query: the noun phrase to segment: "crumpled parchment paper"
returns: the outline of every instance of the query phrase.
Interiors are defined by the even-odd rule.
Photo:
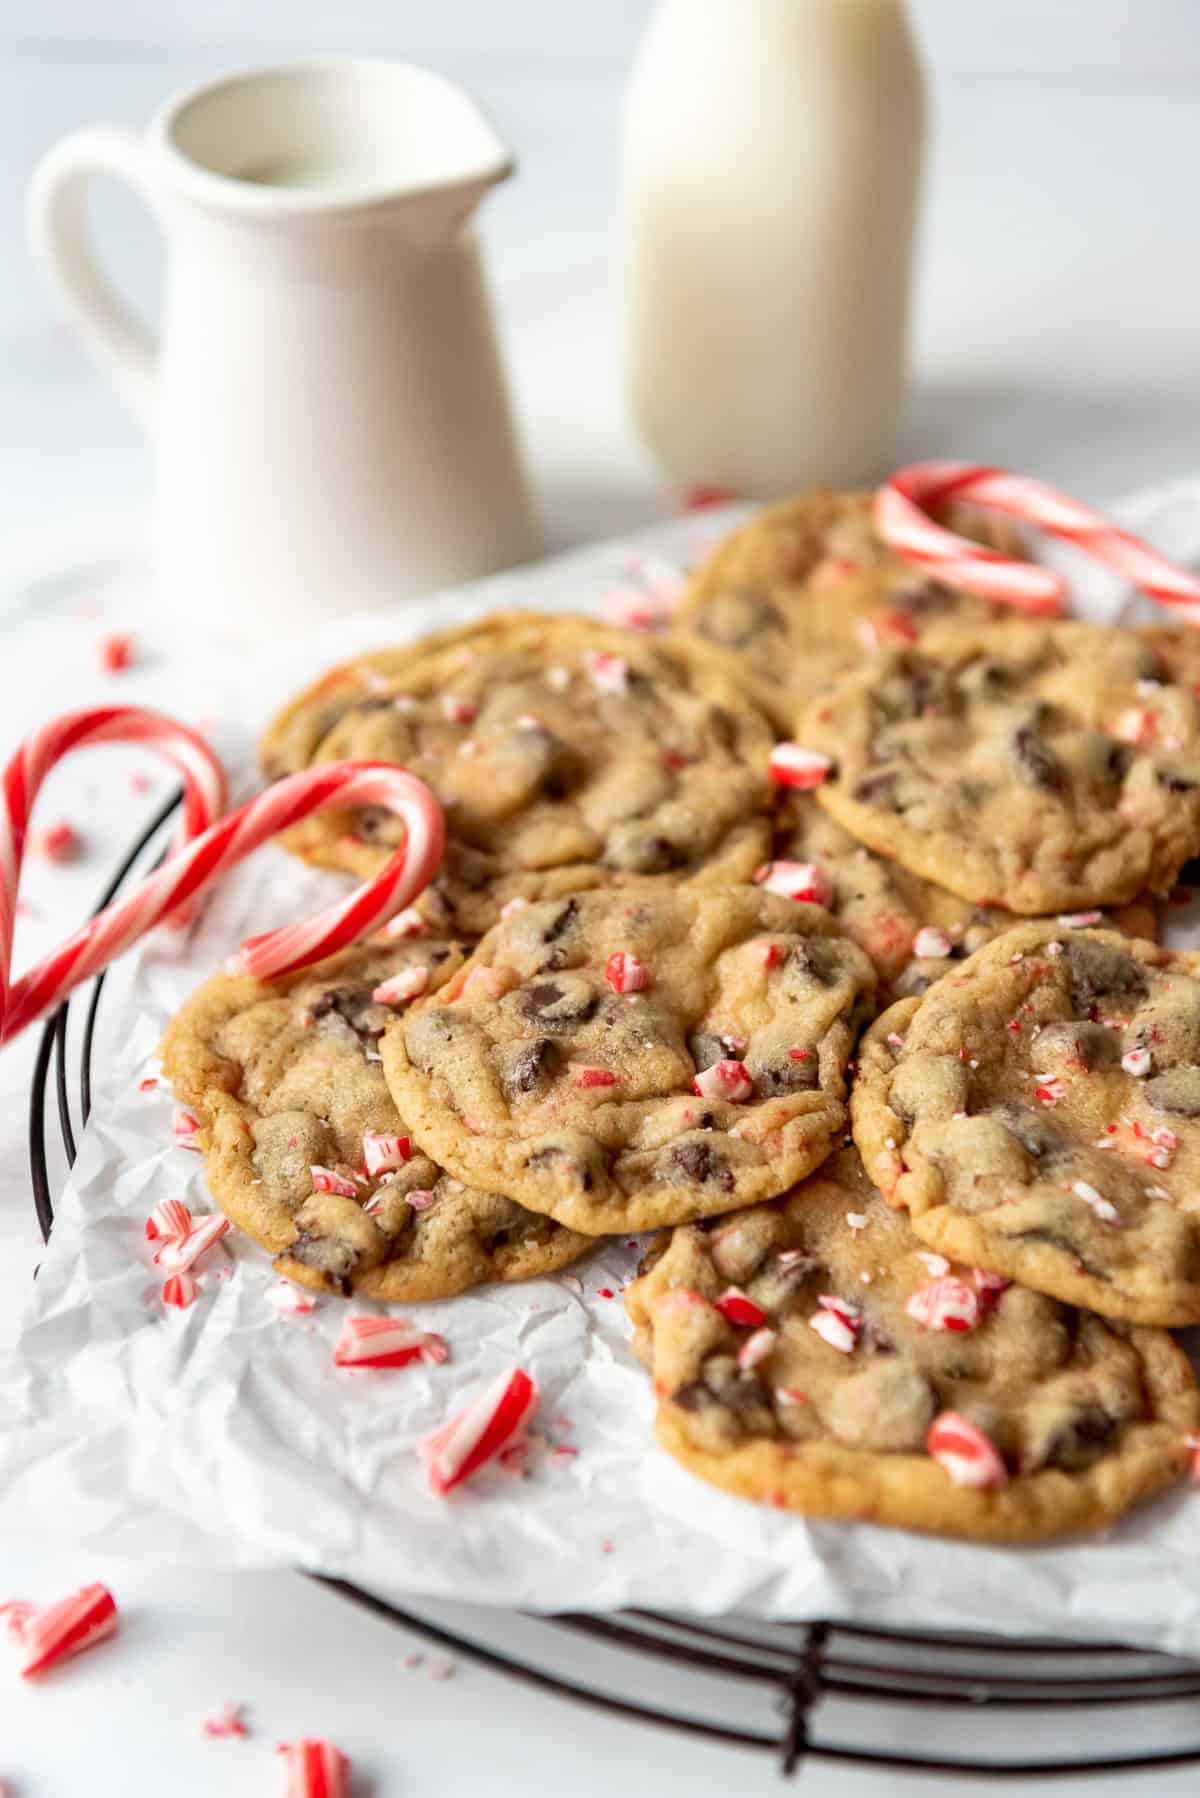
[[[336,1370],[331,1352],[345,1306],[325,1297],[309,1317],[278,1316],[264,1297],[273,1280],[267,1255],[231,1231],[190,1310],[164,1311],[142,1226],[152,1204],[171,1195],[209,1211],[199,1157],[170,1145],[171,1096],[138,1087],[171,1010],[248,935],[306,912],[341,885],[268,848],[235,873],[186,932],[162,929],[114,972],[103,1002],[93,1110],[0,1392],[0,1528],[10,1543],[52,1537],[170,1561],[294,1564],[347,1577],[386,1596],[429,1595],[545,1610],[638,1606],[795,1619],[826,1614],[896,1624],[1121,1639],[1200,1655],[1200,1496],[1181,1486],[1102,1537],[1021,1551],[978,1547],[863,1526],[812,1523],[727,1497],[689,1477],[653,1444],[650,1384],[633,1358],[620,1294],[639,1258],[634,1242],[605,1243],[568,1273],[518,1287],[494,1286],[408,1314],[449,1339],[449,1363],[381,1372]],[[726,513],[690,518],[629,545],[609,545],[322,632],[265,666],[232,657],[219,740],[244,794],[254,789],[252,739],[274,705],[331,660],[499,606],[593,609],[613,585],[658,576],[694,557],[731,519]],[[493,1373],[518,1361],[536,1378],[543,1395],[527,1479],[493,1466],[446,1501],[428,1492],[415,1445]],[[1121,516],[1182,560],[1200,561],[1200,479],[1138,497]],[[1085,612],[1113,617],[1128,597],[1068,556]],[[1200,940],[1182,907],[1172,912],[1172,941]]]

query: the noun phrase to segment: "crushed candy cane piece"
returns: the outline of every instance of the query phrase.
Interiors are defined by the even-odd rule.
[[[750,1098],[753,1092],[753,1081],[741,1062],[734,1060],[721,1060],[697,1074],[693,1081],[693,1089],[696,1094],[710,1100],[720,1100],[733,1104],[743,1103]]]
[[[304,1739],[294,1744],[281,1744],[279,1752],[284,1755],[287,1780],[285,1798],[349,1798],[350,1761],[333,1743],[317,1739]]]
[[[217,1715],[203,1720],[201,1727],[204,1734],[212,1738],[246,1738],[249,1732],[243,1718],[244,1705],[237,1702],[226,1702],[221,1712]]]
[[[104,672],[115,673],[127,670],[135,661],[134,642],[132,636],[127,634],[115,633],[104,638],[99,647],[100,664]]]
[[[865,1214],[849,1212],[845,1214],[845,1223],[853,1235],[856,1235],[869,1225],[869,1216]]]
[[[369,1131],[363,1134],[363,1158],[367,1174],[373,1177],[385,1172],[397,1170],[409,1160],[411,1155],[411,1139],[407,1136]]]
[[[57,864],[69,863],[79,858],[83,845],[81,836],[69,823],[62,821],[34,834],[32,847],[50,862]]]
[[[737,1358],[739,1367],[744,1370],[753,1369],[766,1359],[772,1352],[778,1340],[778,1332],[769,1328],[759,1328],[740,1347]]]
[[[516,896],[505,902],[500,909],[500,918],[506,920],[520,911],[528,907],[530,901],[524,897]]]
[[[779,785],[801,790],[811,790],[821,785],[828,777],[833,767],[833,761],[828,756],[793,741],[778,743],[772,750],[768,759],[768,769],[771,779]]]
[[[359,1196],[359,1189],[352,1179],[332,1169],[314,1164],[310,1168],[313,1190],[317,1192],[330,1193],[345,1197],[355,1198]]]
[[[186,1236],[193,1224],[192,1214],[189,1208],[179,1200],[170,1199],[158,1203],[147,1217],[144,1229],[145,1238],[150,1241],[168,1238]]]
[[[166,1239],[154,1256],[154,1261],[168,1273],[181,1273],[187,1270],[230,1229],[229,1219],[221,1214],[212,1214],[200,1219],[184,1237]]]
[[[519,1367],[514,1366],[496,1375],[465,1408],[419,1446],[430,1486],[437,1495],[445,1496],[495,1456],[530,1419],[538,1402],[537,1384]]]
[[[924,1250],[917,1250],[914,1257],[921,1261],[932,1278],[937,1279],[949,1274],[950,1268],[950,1263],[946,1257],[936,1252]]]
[[[1058,914],[1057,920],[1064,928],[1075,929],[1089,928],[1103,922],[1103,913],[1098,909],[1090,909],[1075,913]]]
[[[1128,1051],[1121,1057],[1121,1069],[1137,1079],[1149,1074],[1152,1064],[1152,1056],[1150,1051],[1144,1048],[1136,1048]]]
[[[420,912],[415,906],[409,906],[397,913],[383,928],[382,935],[388,939],[424,936],[429,933],[429,925]]]
[[[932,1331],[965,1331],[973,1329],[978,1324],[980,1307],[978,1294],[955,1276],[948,1275],[929,1282],[912,1294],[905,1307],[906,1313],[923,1327]]]
[[[512,967],[490,967],[481,965],[471,970],[462,985],[460,997],[495,1001],[503,997],[521,983],[519,977]]]
[[[765,864],[756,871],[754,879],[768,891],[799,902],[811,903],[828,908],[832,904],[834,893],[832,882],[819,863],[781,860]]]
[[[199,1134],[200,1126],[198,1119],[192,1113],[182,1106],[175,1106],[172,1118],[172,1140],[175,1147],[196,1151],[200,1150]]]
[[[417,1329],[409,1320],[367,1315],[346,1317],[334,1347],[334,1364],[340,1367],[357,1367],[392,1368],[404,1366],[415,1360],[424,1359],[439,1362],[446,1360],[445,1339]]]
[[[576,1067],[573,1082],[575,1086],[582,1089],[612,1087],[619,1083],[619,1076],[606,1069],[592,1066]]]
[[[25,1655],[19,1670],[22,1677],[27,1678],[43,1673],[55,1665],[90,1648],[116,1632],[118,1625],[117,1607],[108,1588],[96,1582],[47,1608],[35,1610],[25,1621],[21,1637]]]
[[[999,1489],[1007,1485],[1007,1473],[1002,1459],[990,1439],[968,1419],[953,1411],[944,1411],[934,1419],[926,1439],[927,1451],[945,1470],[954,1484],[973,1489]]]
[[[999,1275],[978,1267],[972,1270],[973,1281],[977,1289],[986,1302],[993,1301],[1013,1283],[1009,1277]]]
[[[310,1293],[286,1279],[280,1278],[269,1285],[264,1296],[268,1305],[281,1315],[308,1315],[316,1309],[315,1300]]]
[[[169,1307],[182,1310],[188,1308],[199,1295],[199,1282],[188,1272],[184,1271],[171,1275],[164,1283],[161,1294],[162,1303]]]
[[[821,1308],[808,1319],[809,1326],[831,1347],[843,1354],[851,1354],[856,1347],[858,1333],[854,1323],[844,1314],[829,1308]]]
[[[372,998],[375,1003],[391,1006],[405,1003],[425,993],[429,983],[429,969],[423,966],[417,965],[403,970],[374,988]]]
[[[1035,1087],[1034,1094],[1035,1098],[1046,1106],[1054,1106],[1065,1096],[1066,1089],[1063,1080],[1057,1076],[1035,1076],[1041,1083]]]
[[[627,629],[644,632],[653,630],[670,615],[671,607],[663,605],[653,593],[640,591],[628,586],[611,589],[602,595],[599,606],[600,614],[608,623]]]
[[[1084,1180],[1078,1180],[1071,1186],[1071,1191],[1086,1203],[1102,1221],[1119,1224],[1120,1218],[1118,1211],[1092,1184]]]
[[[715,1307],[729,1322],[742,1327],[758,1328],[766,1324],[766,1313],[738,1287],[730,1286],[714,1301]]]
[[[404,1195],[405,1201],[411,1209],[417,1212],[421,1212],[432,1208],[437,1202],[436,1195],[431,1191],[423,1189],[414,1189]]]
[[[615,952],[606,959],[605,978],[612,991],[619,994],[632,993],[644,990],[649,984],[649,974],[643,962],[634,953]]]
[[[474,722],[478,714],[478,707],[470,701],[450,695],[443,695],[441,702],[442,713],[448,722],[464,725]]]
[[[951,954],[953,947],[951,939],[944,930],[933,926],[925,926],[916,932],[913,941],[913,952],[918,957],[945,958]]]
[[[590,651],[584,658],[584,664],[589,677],[598,691],[610,694],[624,694],[628,689],[628,664],[624,658],[614,653],[605,651]]]

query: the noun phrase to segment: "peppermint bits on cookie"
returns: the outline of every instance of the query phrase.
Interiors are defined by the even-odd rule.
[[[645,965],[636,954],[621,952],[615,952],[608,957],[605,966],[605,976],[608,984],[615,993],[622,994],[636,993],[645,990],[650,985],[650,975]]]
[[[822,785],[829,777],[835,766],[831,757],[796,742],[785,742],[776,745],[771,752],[768,762],[770,777],[776,785],[802,790],[812,790]]]

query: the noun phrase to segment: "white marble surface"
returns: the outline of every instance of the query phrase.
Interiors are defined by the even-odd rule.
[[[1001,7],[921,0],[915,9],[933,62],[938,122],[922,259],[913,392],[900,451],[973,455],[1040,472],[1093,501],[1196,466],[1200,458],[1200,251],[1193,232],[1194,172],[1200,161],[1200,43],[1193,0],[1013,0]],[[0,1681],[0,1772],[20,1798],[89,1792],[99,1798],[274,1791],[270,1745],[302,1730],[335,1734],[368,1775],[358,1793],[629,1792],[775,1790],[771,1766],[735,1751],[669,1740],[530,1696],[475,1670],[443,1685],[400,1671],[400,1640],[291,1576],[183,1572],[167,1586],[134,1565],[77,1564],[63,1548],[32,1568],[0,1546],[0,1592],[48,1597],[87,1577],[109,1576],[129,1618],[125,1638],[33,1692]],[[160,9],[146,0],[6,0],[0,28],[0,751],[50,712],[117,694],[203,716],[207,700],[184,618],[130,618],[94,562],[137,540],[147,480],[146,449],[55,324],[23,256],[20,200],[36,155],[64,130],[97,117],[141,117],[170,89],[243,58],[329,43],[328,9],[306,3]],[[486,231],[500,318],[534,474],[554,545],[629,529],[664,514],[671,499],[630,436],[620,388],[615,147],[622,66],[647,8],[641,0],[585,10],[519,0],[501,10],[464,0],[437,7],[348,0],[337,10],[341,45],[415,54],[472,84],[492,106],[522,155],[522,175],[490,205]],[[69,816],[86,829],[88,856],[72,870],[30,866],[25,948],[49,941],[90,906],[149,796],[128,791],[134,759],[115,748],[62,771],[45,797],[44,817]],[[38,1254],[24,1153],[30,1042],[0,1055],[0,1353]],[[107,195],[96,213],[99,239],[136,296],[151,305],[156,257],[151,235],[130,204]],[[146,660],[118,684],[97,673],[94,645],[103,630],[133,623]],[[198,1723],[227,1697],[248,1699],[257,1733],[249,1744],[202,1742]],[[838,1794],[909,1789],[903,1781],[814,1768],[809,1787]],[[1135,1795],[1182,1793],[1194,1774],[1125,1780]]]

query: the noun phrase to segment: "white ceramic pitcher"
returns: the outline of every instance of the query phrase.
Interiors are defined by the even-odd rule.
[[[513,171],[512,157],[468,94],[430,73],[404,64],[338,59],[231,74],[168,102],[143,135],[105,124],[71,134],[43,159],[31,192],[34,248],[86,346],[153,435],[157,459],[156,548],[164,598],[259,634],[389,602],[529,558],[538,546],[470,219],[485,191]],[[169,247],[161,342],[150,337],[97,271],[85,240],[84,200],[95,175],[117,176],[135,188],[160,222]]]

